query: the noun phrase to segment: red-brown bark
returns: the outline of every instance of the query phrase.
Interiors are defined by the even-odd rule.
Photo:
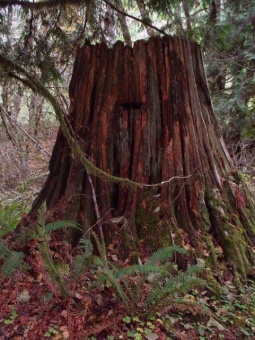
[[[155,37],[145,41],[137,41],[132,48],[119,42],[110,49],[104,43],[93,46],[88,44],[78,50],[70,86],[70,101],[69,120],[83,150],[87,156],[96,166],[112,175],[131,179],[136,182],[147,184],[159,183],[175,177],[172,181],[158,186],[136,190],[119,185],[91,176],[97,197],[97,202],[105,228],[104,232],[108,238],[112,237],[116,226],[111,223],[111,217],[123,216],[133,234],[149,240],[154,239],[158,244],[162,244],[161,235],[166,243],[172,242],[172,232],[184,236],[181,230],[185,230],[186,240],[194,247],[198,247],[203,255],[210,248],[209,244],[222,246],[231,263],[234,261],[234,256],[225,244],[229,242],[236,252],[239,234],[245,244],[240,253],[238,269],[245,274],[253,262],[251,251],[255,234],[252,214],[253,204],[238,175],[233,175],[231,162],[225,148],[213,110],[204,71],[201,53],[199,46],[185,38]],[[81,224],[86,232],[97,222],[90,184],[87,173],[78,160],[72,158],[72,154],[60,129],[50,162],[50,173],[42,190],[33,205],[30,217],[34,219],[38,208],[45,199],[49,209],[55,212],[57,217],[75,220]],[[236,203],[237,194],[244,199],[241,206]],[[237,237],[232,240],[231,231]]]

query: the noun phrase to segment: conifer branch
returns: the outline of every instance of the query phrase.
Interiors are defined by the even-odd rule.
[[[47,8],[52,8],[59,5],[59,6],[68,5],[74,5],[79,6],[83,4],[86,6],[86,1],[84,0],[44,0],[35,2],[23,0],[0,0],[0,8],[4,8],[10,6],[20,6],[24,8],[35,10],[41,10]],[[113,9],[116,12],[126,17],[128,17],[136,21],[140,22],[144,25],[147,26],[164,35],[166,35],[166,33],[149,22],[132,15],[121,9],[111,2],[107,0],[103,0],[103,2]]]
[[[0,0],[0,8],[4,8],[10,6],[18,6],[29,9],[38,10],[39,10],[47,8],[51,8],[58,5],[63,5],[68,4],[75,5],[79,5],[86,2],[83,0],[46,0],[34,2],[35,1],[17,0]]]
[[[122,15],[126,17],[128,17],[136,21],[140,22],[146,26],[147,26],[164,35],[166,35],[166,33],[162,30],[158,28],[149,22],[145,20],[138,18],[137,17],[130,14],[124,11],[116,6],[111,2],[107,0],[103,0],[105,3],[115,11]]]

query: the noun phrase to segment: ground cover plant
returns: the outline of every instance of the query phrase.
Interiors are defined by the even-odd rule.
[[[1,257],[1,302],[0,332],[3,339],[43,338],[60,339],[200,339],[235,339],[255,336],[255,286],[253,281],[247,281],[240,289],[233,284],[234,275],[229,271],[227,276],[223,278],[219,292],[198,276],[205,270],[209,270],[203,262],[185,271],[178,271],[173,255],[178,252],[185,254],[184,248],[174,246],[157,251],[148,258],[139,257],[139,263],[133,264],[128,261],[124,264],[118,257],[117,244],[113,244],[107,249],[96,236],[96,244],[100,248],[99,255],[92,255],[92,244],[84,239],[74,251],[54,235],[54,229],[67,227],[70,223],[64,221],[53,224],[45,224],[46,207],[42,207],[38,221],[45,232],[40,236],[40,232],[25,240],[30,244],[30,254],[22,255],[19,261],[20,265],[8,268],[8,275],[6,275],[6,257]],[[9,232],[0,240],[6,251],[15,254],[11,249],[13,246]],[[8,258],[8,263],[12,263],[12,259]]]
[[[41,182],[40,177],[37,185],[35,181],[22,187],[18,176],[17,183],[13,182],[11,187],[2,182],[2,192],[8,192],[8,196],[2,196],[1,205],[1,265],[2,271],[0,281],[1,288],[0,303],[0,338],[20,340],[24,338],[33,339],[119,339],[221,339],[252,338],[255,334],[254,316],[255,304],[255,289],[253,281],[247,280],[242,287],[236,287],[234,275],[222,265],[223,276],[216,276],[220,273],[213,273],[220,283],[220,287],[210,287],[204,284],[196,288],[190,287],[188,292],[178,295],[170,295],[171,304],[157,306],[144,312],[149,285],[153,283],[154,277],[148,274],[142,275],[135,272],[132,261],[123,262],[118,256],[119,239],[117,234],[114,240],[99,257],[99,262],[106,257],[111,275],[131,270],[133,274],[124,276],[126,283],[120,278],[115,283],[119,284],[122,291],[133,294],[130,309],[126,308],[118,291],[107,278],[105,263],[94,263],[91,257],[92,251],[91,243],[82,238],[76,249],[72,251],[68,244],[58,239],[53,233],[45,238],[50,246],[48,253],[56,265],[57,275],[63,278],[68,295],[64,297],[57,281],[51,274],[43,258],[43,253],[39,250],[42,239],[35,234],[27,238],[20,238],[20,242],[30,242],[30,253],[25,255],[13,245],[12,234],[17,224],[31,204],[26,191],[34,192]],[[149,257],[142,251],[131,259],[140,259],[141,263],[148,263]],[[176,274],[176,262],[167,263]],[[30,161],[30,166],[37,170],[35,161]],[[180,249],[190,248],[184,243]],[[9,263],[9,268],[3,267],[5,263]],[[31,152],[31,159],[35,159],[33,152]],[[38,167],[45,174],[45,168]],[[140,300],[136,297],[140,291]],[[205,272],[209,271],[205,266]]]

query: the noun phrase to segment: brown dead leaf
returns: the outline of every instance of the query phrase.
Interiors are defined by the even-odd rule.
[[[62,334],[58,334],[56,335],[51,339],[54,340],[61,340],[62,338]]]
[[[223,254],[223,250],[222,247],[218,246],[217,245],[216,249],[218,253]]]
[[[39,273],[37,277],[37,281],[40,282],[42,281],[43,277],[42,273]]]
[[[68,317],[68,313],[67,310],[62,310],[60,314],[62,317],[67,318]]]
[[[70,336],[68,331],[64,331],[62,334],[63,339],[68,339],[69,337]]]
[[[99,306],[103,306],[104,304],[102,297],[100,294],[98,294],[95,296],[95,300],[96,302]]]
[[[205,249],[203,251],[203,255],[207,257],[210,255],[210,252]]]
[[[79,299],[80,301],[82,299],[82,295],[77,292],[75,294],[75,298]]]
[[[182,247],[184,247],[184,249],[188,250],[192,247],[188,244],[186,244]]]
[[[110,251],[114,251],[114,247],[115,245],[111,243],[112,244],[109,244],[108,248]]]

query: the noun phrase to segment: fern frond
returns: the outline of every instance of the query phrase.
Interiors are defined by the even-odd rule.
[[[73,274],[74,278],[78,278],[86,269],[88,265],[88,257],[84,257],[82,253],[81,255],[76,255],[73,261]]]
[[[170,259],[175,252],[181,253],[184,254],[186,253],[186,250],[183,248],[176,246],[171,246],[166,248],[160,249],[154,252],[149,258],[148,263],[164,262]]]
[[[159,266],[162,267],[162,271],[151,276],[150,277],[149,281],[150,285],[150,291],[157,289],[165,284],[166,281],[170,279],[168,278],[176,277],[176,271],[175,274],[174,272],[175,276],[172,275],[173,271],[173,268],[174,264],[169,262]]]
[[[120,277],[137,275],[141,274],[142,275],[147,275],[151,273],[161,273],[163,269],[159,266],[154,265],[145,263],[146,264],[138,265],[133,265],[129,267],[125,268],[122,268],[113,273],[114,277],[116,278],[120,278]]]
[[[63,296],[65,296],[69,295],[69,293],[66,288],[66,285],[64,281],[62,273],[54,262],[51,255],[49,245],[45,236],[44,238],[39,245],[39,250],[42,257],[43,258],[44,266],[52,281],[53,282],[57,283]]]
[[[158,262],[164,262],[168,260],[172,255],[175,252],[185,253],[186,251],[185,249],[178,247],[171,246],[167,248],[158,250],[159,251],[154,252],[146,263],[141,265],[133,265],[129,267],[119,269],[113,272],[114,277],[118,278],[127,276],[140,275],[147,275],[153,273],[161,275],[155,275],[158,280],[169,275],[170,269],[174,265],[169,262],[159,266],[155,264]]]
[[[6,222],[5,221],[4,219],[0,218],[0,238],[7,234],[8,233],[12,231],[13,231],[14,227],[13,227]]]
[[[78,255],[76,255],[73,261],[73,274],[75,278],[79,277],[85,270],[88,266],[92,257],[93,247],[92,243],[88,239],[84,238],[81,238],[79,242],[82,253]]]
[[[11,251],[3,244],[5,243],[0,242],[0,259],[4,259],[4,257]]]
[[[104,267],[104,273],[108,280],[115,289],[115,290],[119,297],[123,302],[127,310],[131,310],[133,305],[132,301],[130,300],[128,296],[122,288],[118,281],[117,280],[113,275],[111,269],[110,271],[108,267]]]
[[[158,286],[155,288],[151,286],[150,292],[147,298],[149,303],[156,303],[158,304],[166,298],[175,294],[179,295],[185,293],[196,286],[200,285],[200,286],[205,284],[205,281],[202,280],[193,275],[196,273],[201,272],[201,268],[197,266],[191,266],[186,272],[179,274],[176,276],[169,277],[163,286]],[[190,271],[189,275],[187,272],[189,270]]]
[[[92,230],[92,235],[96,243],[97,248],[100,256],[104,263],[104,266],[108,267],[108,264],[106,250],[105,241],[103,240],[100,242],[98,235],[93,231]]]
[[[43,202],[43,204],[41,206],[38,210],[37,221],[37,225],[40,227],[44,227],[45,225],[47,211],[47,207],[46,202]]]
[[[200,266],[198,265],[195,265],[191,266],[182,274],[187,276],[194,275],[200,273],[202,273],[200,272],[204,269]]]
[[[1,268],[1,271],[3,278],[6,278],[12,275],[16,269],[17,270],[19,268],[24,257],[25,256],[23,252],[9,251],[3,260],[3,264]]]
[[[82,248],[83,256],[88,257],[86,256],[91,256],[93,251],[93,246],[90,240],[85,238],[81,238],[79,241],[80,247]]]
[[[119,298],[123,301],[126,310],[130,311],[133,307],[133,303],[128,296],[117,279],[114,275],[114,270],[113,272],[110,268],[109,270],[108,261],[106,264],[107,258],[106,261],[101,257],[95,257],[94,259],[94,263],[99,266],[103,268],[103,274],[100,275],[97,279],[99,283],[104,284],[107,280],[111,284]],[[99,239],[97,237],[97,239],[99,243]]]
[[[60,220],[62,221],[57,221],[53,223],[50,223],[44,226],[45,235],[51,232],[62,228],[69,227],[77,229],[81,231],[81,228],[78,227],[77,224],[71,221]]]

